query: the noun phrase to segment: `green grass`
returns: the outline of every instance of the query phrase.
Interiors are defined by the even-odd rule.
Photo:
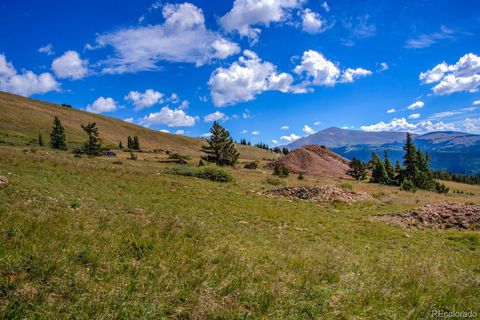
[[[229,182],[233,181],[232,175],[227,171],[221,168],[212,166],[193,167],[184,165],[175,166],[175,167],[164,170],[165,173],[177,175],[188,176],[209,180],[216,182]]]
[[[17,148],[0,146],[0,174],[9,177],[9,187],[0,190],[0,318],[11,319],[115,318],[128,319],[414,319],[427,318],[431,310],[466,311],[480,312],[480,236],[475,232],[420,230],[404,229],[373,221],[372,215],[398,212],[414,206],[417,197],[432,201],[444,196],[419,192],[414,195],[391,188],[351,182],[353,189],[382,193],[377,201],[352,205],[333,203],[322,206],[309,202],[263,197],[257,192],[271,187],[264,183],[271,173],[239,169],[230,170],[235,182],[222,183],[163,173],[164,164],[145,161],[127,161],[114,165],[114,159],[89,159],[44,149],[34,153]],[[290,177],[282,180],[286,185],[318,183],[310,177],[303,181]],[[448,199],[468,199],[456,195]],[[470,197],[471,201],[478,203],[478,197]]]

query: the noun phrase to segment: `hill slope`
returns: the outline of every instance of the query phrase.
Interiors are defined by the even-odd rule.
[[[348,169],[348,165],[349,161],[335,153],[327,149],[317,145],[308,145],[294,150],[286,156],[270,164],[273,167],[276,163],[287,168],[292,172],[297,173],[302,173],[306,174],[333,177],[346,177],[346,172]]]
[[[79,125],[91,122],[96,122],[100,130],[101,137],[106,145],[117,146],[121,140],[125,146],[128,136],[138,136],[143,149],[150,150],[159,149],[173,151],[192,156],[199,156],[201,147],[206,142],[202,139],[171,134],[153,130],[112,118],[75,109],[30,99],[0,91],[0,143],[26,144],[38,138],[40,132],[48,142],[54,116],[58,116],[61,120],[66,132],[67,143],[71,146],[81,144],[85,139],[85,134]],[[243,159],[251,159],[275,158],[275,154],[255,147],[237,145]]]

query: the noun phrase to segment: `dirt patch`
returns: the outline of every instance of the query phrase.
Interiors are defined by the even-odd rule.
[[[451,228],[460,229],[469,229],[480,230],[480,205],[468,205],[456,203],[446,203],[443,202],[434,204],[414,209],[404,214],[381,216],[376,217],[376,219],[389,223],[406,227],[411,227],[423,229],[447,229]]]
[[[310,187],[288,187],[270,190],[263,192],[264,195],[271,196],[278,196],[293,199],[297,199],[319,201],[342,201],[350,204],[355,202],[369,200],[373,199],[366,193],[361,192],[359,193],[349,190],[332,186],[312,186]]]
[[[8,185],[8,179],[5,177],[4,176],[0,176],[0,188],[5,187]]]
[[[278,165],[288,168],[290,172],[310,175],[314,175],[334,177],[347,177],[346,172],[349,168],[348,166],[349,162],[348,160],[344,158],[324,147],[317,145],[307,145],[293,151],[279,160],[272,162],[268,165],[271,169]]]

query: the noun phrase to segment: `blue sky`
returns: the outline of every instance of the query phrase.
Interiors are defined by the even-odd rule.
[[[77,108],[129,121],[155,129],[193,136],[201,136],[207,133],[212,120],[220,120],[235,138],[280,145],[322,129],[333,126],[372,131],[416,131],[456,130],[480,133],[480,4],[475,1],[330,1],[308,0],[164,1],[38,1],[0,0],[0,89],[53,103],[67,103]]]

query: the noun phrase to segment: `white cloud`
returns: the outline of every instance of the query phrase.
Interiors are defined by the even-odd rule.
[[[172,93],[170,97],[169,96],[168,101],[175,104],[180,102],[180,98],[179,97],[176,93]]]
[[[388,109],[387,112],[387,113],[391,114],[389,113],[395,113],[397,110],[394,108],[390,108],[392,109]]]
[[[224,120],[226,119],[226,115],[224,113],[217,111],[216,112],[209,114],[204,117],[204,121],[207,122],[212,122],[220,120]]]
[[[287,125],[282,126],[280,129],[283,130],[288,130],[289,128],[289,126]]]
[[[249,38],[253,41],[257,41],[261,30],[253,26],[261,25],[268,26],[272,23],[277,22],[282,22],[288,18],[290,10],[300,7],[304,0],[235,0],[232,9],[220,19],[220,23],[227,32],[237,31],[242,37],[245,36]]]
[[[302,27],[305,32],[314,34],[316,33],[320,33],[326,30],[325,25],[326,24],[319,13],[314,12],[310,9],[306,9],[303,11],[302,18]]]
[[[361,68],[351,69],[353,68],[348,68],[343,71],[341,71],[338,65],[329,60],[319,52],[313,50],[309,50],[304,52],[301,60],[301,64],[295,67],[294,72],[298,75],[303,75],[307,78],[303,85],[306,86],[310,85],[319,86],[333,86],[338,83],[350,83],[359,78],[371,75],[371,71]]]
[[[278,144],[278,141],[273,139],[272,142],[274,144]]]
[[[208,83],[210,87],[213,103],[217,106],[223,106],[231,104],[253,100],[255,96],[265,91],[276,90],[274,91],[288,92],[294,90],[291,85],[293,81],[293,77],[289,74],[285,73],[277,73],[277,67],[269,62],[263,62],[253,51],[245,50],[243,56],[226,68],[221,67],[216,69],[212,74]]]
[[[0,53],[0,90],[28,97],[35,94],[41,94],[52,91],[58,91],[60,86],[53,76],[49,73],[36,74],[31,71],[23,71],[20,75],[16,70],[12,63],[7,61],[6,56]]]
[[[280,140],[288,142],[292,142],[301,138],[301,137],[293,133],[291,134],[286,136],[282,136],[280,139]]]
[[[176,133],[174,134],[180,135],[184,135],[185,134],[185,130],[178,130],[174,132]]]
[[[131,118],[127,118],[122,121],[124,121],[129,123],[133,123],[134,122],[134,118],[130,117]]]
[[[251,134],[255,136],[261,135],[260,134],[260,132],[258,131],[252,131]]]
[[[306,135],[310,135],[315,133],[316,131],[307,125],[304,125],[303,129],[302,130],[305,134]]]
[[[140,110],[151,107],[156,104],[164,102],[163,101],[164,94],[160,92],[156,91],[152,89],[148,89],[143,93],[136,91],[130,91],[128,95],[124,99],[133,103],[135,107],[135,110]]]
[[[378,71],[378,72],[382,72],[387,70],[389,69],[389,65],[385,62],[381,62],[383,63],[380,63],[380,67]]]
[[[473,105],[480,105],[480,100],[477,100],[473,102]]]
[[[471,132],[479,132],[480,130],[480,118],[476,118],[472,119],[470,118],[466,118],[462,123],[462,124],[466,131]]]
[[[205,133],[201,134],[201,137],[206,138],[210,138],[212,135],[212,133],[208,132],[209,133]]]
[[[75,51],[67,51],[61,56],[53,60],[52,64],[51,66],[57,77],[64,79],[65,78],[75,80],[84,78],[88,73],[88,62],[85,60],[81,60],[79,54]]]
[[[190,102],[187,100],[185,100],[181,102],[179,108],[182,109],[188,109],[190,105]]]
[[[456,92],[460,92],[464,91],[469,92],[477,92],[480,85],[480,56],[476,55],[472,53],[468,53],[459,59],[457,63],[453,65],[449,65],[445,62],[442,63],[427,71],[420,74],[419,79],[425,84],[437,83],[432,89],[436,95],[448,95]]]
[[[441,40],[448,39],[453,39],[455,34],[454,31],[445,26],[441,26],[440,31],[430,34],[422,34],[417,37],[418,38],[408,39],[405,45],[406,48],[413,48],[417,49],[429,47]]]
[[[247,130],[243,130],[239,133],[244,134],[248,133],[248,131]]]
[[[198,66],[208,63],[213,59],[223,59],[240,51],[238,45],[226,40],[217,33],[207,29],[205,25],[205,18],[201,9],[190,3],[181,4],[167,4],[163,6],[162,14],[164,19],[164,24],[130,27],[121,29],[110,33],[102,34],[97,37],[97,42],[100,47],[112,46],[116,55],[103,61],[104,66],[103,73],[123,73],[157,69],[159,61],[192,63]]]
[[[316,126],[317,126],[321,125],[321,121],[317,121],[313,124]]]
[[[368,70],[361,68],[351,69],[353,68],[347,68],[343,73],[341,78],[340,81],[344,83],[351,83],[355,80],[362,77],[366,77],[372,75],[372,72]]]
[[[421,114],[417,113],[416,114],[412,114],[408,116],[408,119],[419,119],[421,116]]]
[[[105,98],[102,96],[97,99],[91,104],[87,106],[86,110],[89,112],[96,113],[101,113],[112,112],[118,109],[115,101],[111,97]]]
[[[165,133],[170,133],[170,131],[166,129],[162,129],[158,131]]]
[[[170,109],[167,105],[160,110],[160,111],[155,113],[151,113],[140,120],[140,124],[147,126],[158,125],[166,125],[169,127],[189,127],[194,126],[199,117],[187,115],[184,110],[178,109]]]
[[[348,23],[346,24],[347,28],[352,29],[353,35],[357,38],[367,38],[372,37],[376,35],[376,25],[373,23],[369,23],[370,17],[371,16],[367,15],[363,15],[365,16],[360,16],[356,18],[356,21]]]
[[[441,121],[435,123],[429,120],[416,123],[410,123],[404,118],[397,119],[397,118],[390,122],[386,123],[382,121],[372,125],[365,126],[361,126],[360,129],[364,131],[374,132],[387,131],[398,131],[405,132],[403,131],[416,132],[427,132],[434,131],[455,130],[455,125],[450,123],[445,123]]]
[[[330,8],[327,2],[325,1],[324,1],[321,6],[322,6],[323,9],[327,12],[331,11],[330,10]]]
[[[411,104],[406,108],[409,110],[414,110],[419,109],[424,107],[425,103],[422,101],[417,101]]]
[[[51,55],[55,54],[54,49],[53,51],[53,46],[52,44],[48,44],[44,46],[43,46],[38,49],[38,52],[43,53],[47,55]]]
[[[242,114],[242,117],[245,119],[251,118],[250,111],[247,109],[246,108]]]

